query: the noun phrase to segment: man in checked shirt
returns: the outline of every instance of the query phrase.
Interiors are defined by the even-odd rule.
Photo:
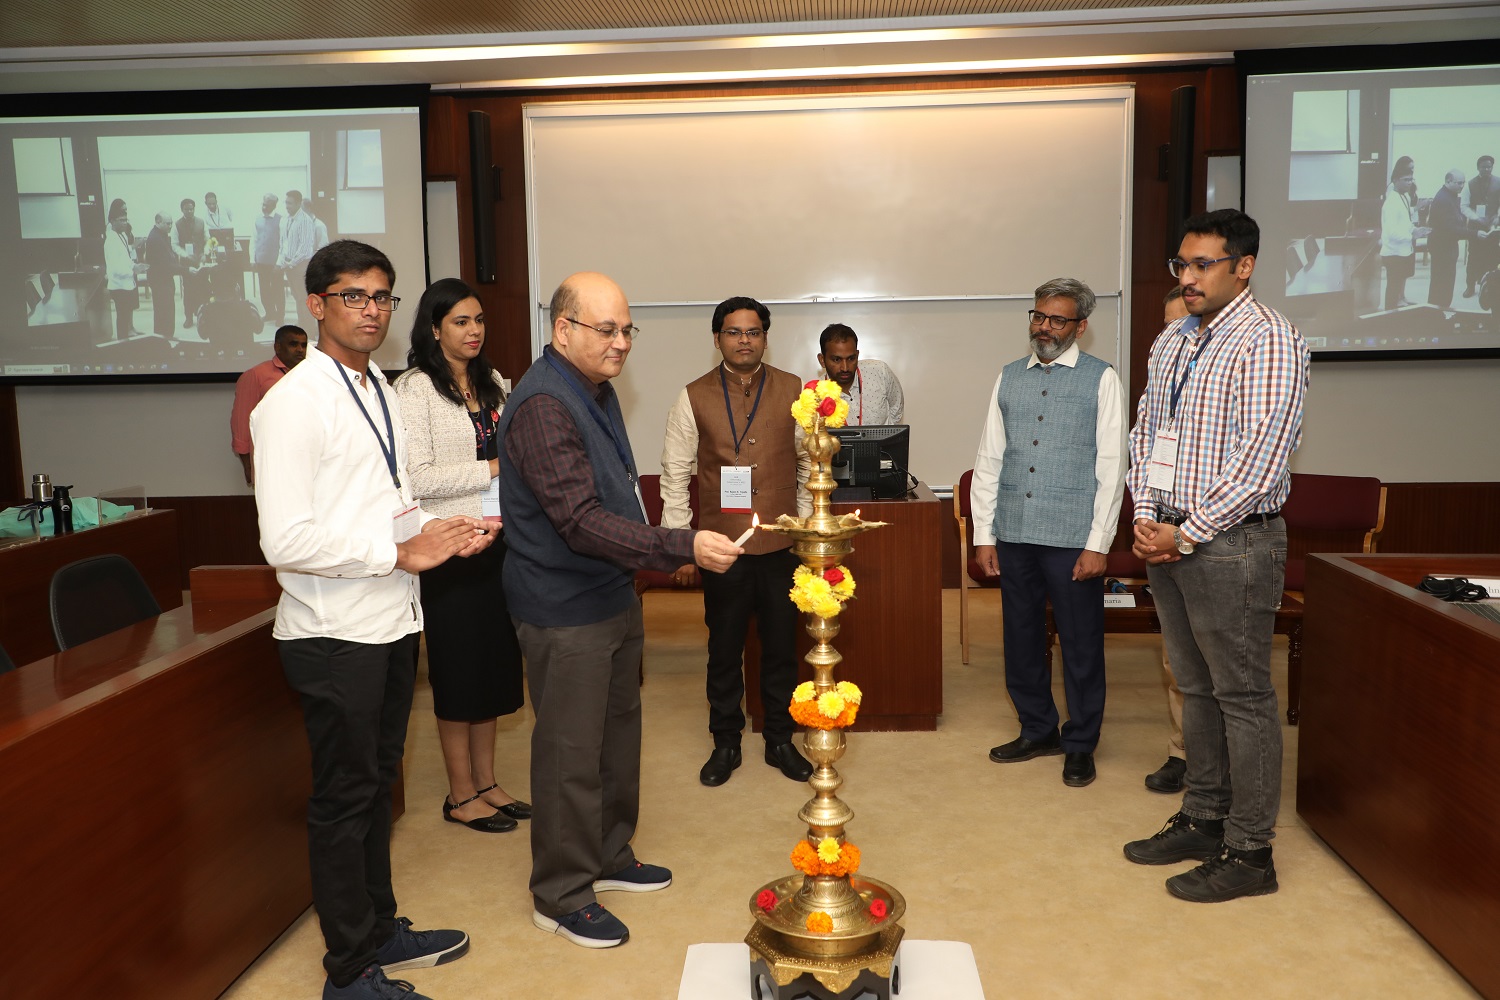
[[[1307,344],[1287,318],[1256,300],[1249,288],[1259,246],[1258,224],[1238,210],[1220,210],[1188,219],[1178,256],[1168,263],[1190,314],[1160,334],[1149,355],[1148,381],[1130,437],[1131,468],[1127,480],[1134,505],[1134,552],[1145,561],[1167,651],[1184,698],[1183,721],[1188,786],[1180,810],[1153,837],[1125,844],[1125,857],[1141,865],[1200,860],[1200,866],[1165,881],[1170,893],[1188,901],[1213,902],[1277,891],[1271,844],[1279,805],[1283,740],[1269,667],[1274,620],[1283,588],[1287,537],[1279,511],[1290,492],[1289,458],[1300,442],[1309,360]]]

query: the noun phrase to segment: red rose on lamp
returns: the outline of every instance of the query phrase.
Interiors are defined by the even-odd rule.
[[[757,895],[756,904],[762,911],[769,913],[774,909],[778,902],[778,898],[774,892],[768,889],[764,889]]]
[[[872,919],[877,922],[883,921],[888,916],[888,910],[887,905],[882,899],[873,899],[869,907],[869,912]]]
[[[819,404],[816,411],[825,418],[832,416],[837,408],[837,401],[831,397],[825,397]]]
[[[838,567],[832,567],[824,572],[823,577],[826,582],[831,585],[836,585],[842,582],[845,578],[844,572]]]

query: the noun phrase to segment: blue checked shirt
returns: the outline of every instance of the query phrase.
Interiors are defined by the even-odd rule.
[[[1149,352],[1148,380],[1129,439],[1131,469],[1126,478],[1134,504],[1134,517],[1156,519],[1154,501],[1163,501],[1190,514],[1181,532],[1193,542],[1205,542],[1253,513],[1279,510],[1290,493],[1289,458],[1300,444],[1310,356],[1306,342],[1286,317],[1257,301],[1248,289],[1231,301],[1204,331],[1194,316],[1177,321],[1160,334]],[[1147,487],[1149,459],[1157,431],[1173,426],[1179,436],[1172,492]],[[1171,395],[1206,336],[1209,340],[1179,395],[1175,421],[1171,417]]]

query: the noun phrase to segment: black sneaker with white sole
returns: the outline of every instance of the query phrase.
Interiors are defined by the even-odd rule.
[[[397,919],[395,934],[377,950],[376,961],[386,973],[411,969],[431,967],[453,961],[463,956],[469,948],[469,938],[465,932],[457,930],[440,930],[420,931],[412,930],[412,921],[403,917]]]
[[[672,872],[665,867],[647,864],[636,861],[626,868],[613,874],[594,881],[592,886],[595,892],[614,890],[634,892],[649,892],[666,888],[672,884]]]
[[[371,965],[365,969],[357,979],[343,987],[336,987],[331,980],[326,980],[322,994],[322,1000],[431,1000],[423,995],[416,993],[413,985],[403,980],[387,979],[379,965]]]
[[[592,903],[580,909],[556,918],[550,918],[538,911],[534,911],[533,923],[538,928],[561,936],[575,944],[588,948],[603,949],[619,946],[629,940],[629,931],[621,921],[597,903]]]

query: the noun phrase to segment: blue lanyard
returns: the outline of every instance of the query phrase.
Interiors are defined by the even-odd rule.
[[[339,371],[350,393],[370,427],[376,439],[389,471],[393,485],[399,494],[401,490],[394,447],[394,433],[390,411],[379,386],[379,380],[372,379],[372,383],[381,405],[390,445],[387,446],[386,439],[382,439],[377,428],[366,407],[360,398],[343,365],[336,362]]]
[[[743,436],[738,433],[736,429],[734,416],[727,388],[723,365],[721,363],[719,370],[722,388],[733,441],[736,461],[739,455],[742,441],[748,434],[759,407],[764,387],[767,379],[763,376],[757,390],[755,400],[747,419],[746,429]]]
[[[586,392],[575,377],[555,359],[549,345],[544,351],[544,358],[563,378],[584,403],[590,415],[597,425],[610,437],[629,479],[634,483],[635,477],[632,458],[627,448],[622,443],[616,432],[612,422],[593,396]]]
[[[1170,406],[1169,417],[1170,421],[1175,422],[1175,414],[1180,396],[1188,380],[1193,373],[1199,358],[1208,345],[1214,332],[1210,329],[1203,337],[1202,341],[1197,350],[1189,360],[1183,375],[1180,381],[1173,379],[1173,387],[1170,397]],[[1196,316],[1192,318],[1201,322]],[[1179,359],[1182,354],[1179,350]]]

